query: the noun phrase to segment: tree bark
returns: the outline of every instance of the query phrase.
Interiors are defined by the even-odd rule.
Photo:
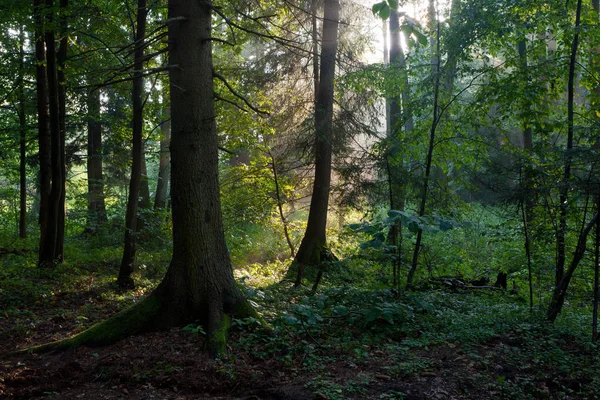
[[[160,147],[159,168],[154,208],[157,209],[165,209],[167,204],[168,188],[170,173],[170,152],[169,148],[171,137],[170,107],[165,105],[164,114],[164,118],[166,119],[161,125],[162,137],[160,143]]]
[[[317,101],[315,108],[315,152],[316,156],[315,165],[315,177],[306,231],[293,263],[297,270],[295,286],[299,286],[303,277],[305,266],[319,266],[328,253],[326,249],[326,229],[331,177],[332,146],[333,134],[332,130],[333,112],[333,103],[335,68],[338,40],[337,41],[340,5],[338,0],[325,0],[324,7],[322,50],[320,60],[320,76]]]
[[[557,231],[557,253],[555,275],[555,282],[558,289],[563,277],[565,264],[567,225],[568,192],[569,192],[571,170],[574,135],[574,102],[575,70],[577,58],[577,53],[579,41],[579,28],[581,16],[582,0],[578,0],[577,5],[575,27],[575,32],[571,48],[567,93],[568,98],[567,131],[567,141],[563,180],[561,184],[559,199],[559,225]]]
[[[66,90],[67,86],[65,73],[68,48],[67,27],[67,14],[68,0],[60,0],[59,21],[60,42],[57,57],[57,74],[58,90],[57,94],[59,111],[59,156],[58,160],[60,172],[60,182],[57,209],[57,236],[55,244],[55,251],[61,263],[64,259],[64,245],[65,229],[66,207],[66,155],[65,151],[66,133]]]
[[[390,38],[390,44],[389,59],[392,70],[401,77],[402,85],[402,92],[390,97],[385,101],[389,106],[389,126],[388,139],[390,143],[386,158],[386,165],[388,180],[389,203],[391,210],[403,210],[405,201],[404,194],[404,179],[405,173],[402,161],[398,161],[402,127],[406,133],[413,128],[412,117],[408,110],[409,98],[408,77],[406,73],[406,60],[401,45],[400,19],[397,10],[392,10],[389,18]],[[401,259],[401,251],[402,227],[400,221],[390,227],[389,238],[391,245],[396,247],[396,255],[393,262],[393,278],[394,286],[397,286]]]
[[[440,24],[436,17],[436,31],[435,38],[432,42],[436,45],[431,61],[436,63],[433,70],[434,78],[434,85],[433,114],[430,132],[428,150],[425,163],[426,170],[423,180],[423,185],[421,189],[421,195],[419,211],[418,215],[422,218],[425,214],[430,179],[436,131],[440,118],[438,107],[440,87]],[[419,255],[421,244],[423,231],[419,228],[416,239],[411,267],[408,274],[406,288],[411,287],[413,278],[417,268]],[[435,16],[435,9],[432,5],[429,13]],[[429,5],[433,4],[432,0]]]
[[[103,164],[102,130],[101,119],[101,113],[100,90],[96,89],[88,92],[88,118],[87,127],[88,131],[87,160],[88,190],[88,227],[94,231],[100,226],[107,222],[107,218],[104,197]]]
[[[124,248],[117,283],[121,288],[132,288],[134,283],[131,277],[134,267],[136,248],[137,219],[144,156],[143,149],[143,64],[147,6],[146,0],[138,0],[136,27],[134,59],[134,72],[132,93],[133,113],[132,165],[126,214],[126,218],[124,242]]]
[[[49,116],[48,103],[48,84],[46,62],[45,27],[45,5],[44,0],[33,0],[33,6],[35,26],[36,82],[37,104],[37,116],[39,163],[39,214],[38,221],[40,228],[40,254],[46,239],[48,228],[49,199],[51,187],[51,170]]]
[[[46,59],[47,69],[48,90],[50,125],[50,151],[51,173],[51,187],[48,202],[48,220],[45,228],[46,232],[41,235],[44,239],[40,244],[39,267],[52,267],[63,261],[64,219],[64,146],[62,142],[65,134],[61,132],[61,111],[64,112],[64,107],[60,103],[64,99],[59,92],[59,81],[57,55],[55,44],[55,34],[52,26],[54,22],[54,7],[53,0],[46,0],[46,7],[50,10],[47,15],[47,22],[50,28],[45,30],[46,49],[47,55]]]
[[[319,83],[320,79],[319,72],[319,60],[318,37],[318,0],[311,0],[311,6],[310,10],[311,14],[312,32],[311,30],[312,40],[312,49],[313,71],[314,98],[316,103],[318,97]]]
[[[27,196],[26,165],[26,142],[27,126],[25,108],[24,77],[24,61],[25,57],[24,46],[25,37],[24,30],[21,26],[19,34],[19,80],[18,99],[19,103],[18,108],[19,123],[20,143],[19,171],[20,179],[19,216],[19,237],[23,239],[27,237]]]
[[[276,162],[274,156],[270,150],[268,154],[271,159],[271,164],[273,175],[274,182],[275,186],[275,191],[277,206],[279,214],[283,227],[284,234],[287,243],[290,250],[291,258],[295,257],[295,248],[289,233],[288,222],[283,211],[283,201],[281,197],[281,192],[280,188]]]
[[[560,281],[556,286],[554,290],[552,299],[547,312],[547,319],[552,322],[553,322],[561,311],[571,279],[579,263],[585,254],[588,234],[595,225],[598,219],[598,214],[596,213],[580,233],[577,245],[571,262],[568,269],[564,273]]]
[[[151,208],[152,204],[149,187],[149,183],[148,176],[146,159],[145,154],[145,145],[142,137],[142,155],[141,159],[142,163],[141,174],[140,190],[139,195],[139,209],[147,210]],[[143,219],[138,215],[138,231],[142,227],[143,223]]]

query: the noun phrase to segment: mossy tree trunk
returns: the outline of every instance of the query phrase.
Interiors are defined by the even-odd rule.
[[[173,257],[165,278],[154,292],[136,305],[96,325],[72,338],[31,349],[39,351],[90,344],[99,345],[113,342],[132,334],[152,329],[166,328],[198,321],[206,328],[208,349],[213,357],[225,351],[226,335],[232,317],[259,317],[238,288],[234,279],[229,255],[225,241],[219,197],[217,141],[213,92],[213,76],[211,32],[211,2],[170,0],[169,5],[169,19],[175,22],[169,26],[169,53],[171,85],[172,119],[171,156],[171,182],[173,225]]]
[[[325,0],[324,5],[322,48],[320,62],[320,77],[317,91],[317,101],[315,107],[315,176],[307,226],[303,239],[294,260],[293,265],[288,275],[293,274],[294,268],[296,273],[295,286],[300,286],[306,266],[319,267],[324,255],[330,253],[326,251],[326,228],[330,190],[333,134],[332,129],[335,67],[338,42],[338,30],[340,5],[338,0]]]

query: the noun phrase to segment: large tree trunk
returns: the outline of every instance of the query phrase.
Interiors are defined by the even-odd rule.
[[[170,64],[179,66],[170,70],[172,111],[172,169],[173,257],[165,278],[152,294],[134,306],[72,338],[38,347],[30,350],[39,351],[83,345],[96,345],[110,343],[137,332],[198,321],[206,327],[208,351],[214,356],[225,351],[226,335],[232,316],[261,318],[243,296],[235,282],[225,241],[219,198],[217,140],[212,80],[211,1],[199,2],[170,0],[169,20],[180,21],[169,26],[169,44]]]
[[[330,190],[333,135],[332,131],[335,66],[340,7],[338,0],[325,0],[324,5],[323,32],[322,50],[320,60],[320,76],[317,101],[315,108],[315,152],[316,156],[315,165],[315,177],[306,231],[293,263],[297,270],[295,285],[300,286],[305,266],[319,266],[328,253],[326,249],[326,228]]]
[[[88,120],[87,127],[88,131],[87,162],[88,188],[88,227],[94,231],[101,225],[107,222],[107,218],[104,197],[103,166],[102,131],[100,109],[101,109],[100,94],[100,90],[96,89],[88,92]]]
[[[142,175],[144,153],[143,148],[143,71],[144,43],[147,11],[146,0],[138,0],[135,42],[133,87],[132,91],[133,113],[132,165],[126,214],[126,218],[124,242],[124,248],[117,282],[120,287],[127,288],[132,288],[134,283],[131,277],[134,267],[136,248],[137,216]]]
[[[162,209],[166,208],[167,203],[169,176],[170,178],[170,151],[169,149],[171,137],[170,107],[165,105],[164,114],[164,118],[166,119],[161,125],[162,137],[160,143],[160,147],[159,168],[155,198],[154,209]]]
[[[39,157],[39,216],[38,221],[40,228],[40,255],[41,257],[42,244],[45,243],[48,226],[49,199],[51,187],[51,172],[50,141],[48,99],[48,89],[46,59],[45,32],[45,5],[44,0],[33,0],[33,6],[35,25],[36,80],[37,106],[38,143]]]

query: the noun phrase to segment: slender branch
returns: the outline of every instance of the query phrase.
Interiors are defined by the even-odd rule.
[[[259,109],[254,106],[243,96],[236,91],[227,81],[224,77],[214,71],[213,72],[213,76],[223,82],[228,89],[234,96],[239,98],[241,100],[251,109],[255,112],[259,114],[265,115],[269,115],[269,112],[262,110]]]

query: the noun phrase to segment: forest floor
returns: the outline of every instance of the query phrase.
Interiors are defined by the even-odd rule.
[[[227,356],[219,360],[210,360],[203,351],[203,331],[193,324],[186,327],[134,336],[109,346],[36,354],[10,352],[72,335],[134,302],[150,290],[152,285],[127,293],[119,293],[114,286],[111,267],[47,272],[28,267],[24,272],[9,268],[0,270],[0,399],[7,399],[290,399],[593,399],[600,398],[600,372],[597,347],[589,342],[586,331],[588,320],[574,310],[567,311],[572,316],[551,327],[530,312],[526,304],[509,294],[478,291],[448,291],[437,287],[402,295],[388,289],[371,290],[348,287],[324,288],[314,297],[281,284],[259,289],[245,286],[247,293],[274,327],[276,334],[267,334],[252,320],[237,321],[232,329]]]

